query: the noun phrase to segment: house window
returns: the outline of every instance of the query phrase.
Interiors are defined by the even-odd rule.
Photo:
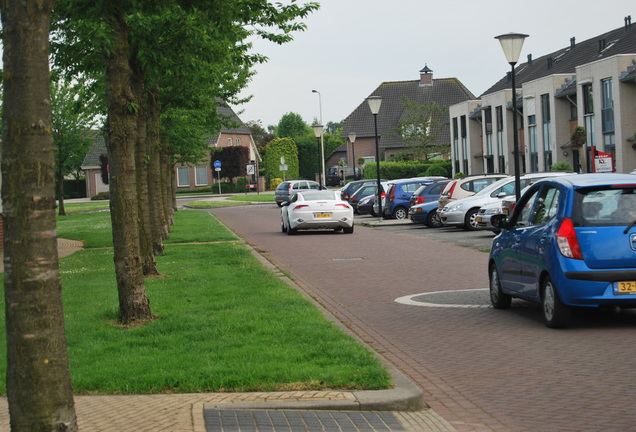
[[[186,187],[190,186],[189,169],[188,167],[178,167],[177,171],[177,186],[180,187]]]
[[[592,84],[582,85],[583,95],[584,126],[587,133],[587,138],[586,147],[595,146],[595,132],[594,109],[592,88]]]
[[[235,145],[237,146],[241,146],[241,140],[240,138],[236,138],[235,141]]]
[[[604,144],[604,150],[613,154],[615,150],[615,140],[614,135],[615,129],[613,105],[612,80],[613,79],[609,78],[601,81],[602,113],[602,129]]]
[[[232,138],[228,138],[227,141],[227,146],[230,147],[232,146]]]
[[[549,171],[552,165],[552,156],[551,129],[551,120],[550,103],[549,94],[541,95],[542,128],[543,136],[544,162],[544,170]]]
[[[460,119],[461,134],[462,160],[464,161],[464,165],[465,173],[467,172],[468,160],[468,152],[467,133],[466,116],[461,116]]]
[[[486,134],[492,134],[492,111],[490,107],[489,107],[484,110],[484,120],[485,130]]]
[[[530,157],[530,168],[531,172],[538,172],[538,147],[537,143],[536,122],[536,116],[534,115],[527,116],[528,130],[529,143]]]
[[[459,158],[459,149],[458,128],[458,122],[456,117],[452,119],[453,142],[453,149],[454,159],[456,162]]]
[[[195,168],[196,172],[196,181],[195,185],[198,186],[207,186],[208,184],[207,170],[207,166],[198,166]]]

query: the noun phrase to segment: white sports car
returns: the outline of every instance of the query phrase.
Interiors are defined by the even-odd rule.
[[[309,230],[314,229],[318,230],[331,229],[353,234],[354,226],[353,220],[354,216],[353,208],[345,201],[341,200],[339,191],[329,190],[303,190],[295,194],[289,202],[283,202],[281,208],[281,226],[282,232],[291,235],[295,234],[298,230]]]

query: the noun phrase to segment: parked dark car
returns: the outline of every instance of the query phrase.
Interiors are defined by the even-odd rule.
[[[358,214],[358,209],[357,211],[358,204],[362,199],[368,196],[376,193],[377,187],[377,181],[372,185],[364,185],[356,190],[350,197],[348,201],[353,208],[355,213]],[[382,183],[383,190],[388,188],[388,183]]]
[[[375,193],[360,200],[357,206],[357,210],[359,215],[364,215],[369,214],[372,216],[376,216],[374,209],[376,198]]]
[[[382,212],[386,218],[400,219],[404,219],[408,217],[408,211],[410,207],[410,199],[412,194],[423,184],[431,183],[432,180],[424,178],[419,178],[417,179],[408,179],[392,182],[387,193],[385,201],[382,207]]]
[[[377,180],[369,179],[365,179],[367,180],[362,180],[354,181],[347,183],[341,190],[341,198],[347,202],[351,196],[359,188],[364,185],[377,185]],[[385,182],[387,180],[381,180],[381,182]]]
[[[362,177],[361,171],[359,167],[355,167],[355,174],[354,171],[354,167],[346,166],[348,167],[332,166],[327,170],[326,175],[326,186],[337,186],[343,184],[347,180],[355,180]]]
[[[441,193],[447,183],[451,182],[448,178],[444,180],[440,180],[425,184],[421,186],[411,195],[410,202],[410,206],[420,204],[427,203],[431,201],[438,201]]]
[[[439,208],[436,200],[414,205],[409,208],[409,217],[412,222],[418,224],[424,224],[430,228],[438,228],[444,226],[437,212]]]
[[[530,186],[516,204],[510,216],[494,215],[491,222],[502,231],[493,241],[488,264],[491,303],[496,310],[510,308],[512,298],[519,298],[540,304],[547,327],[555,328],[567,326],[572,307],[636,307],[636,180],[632,174],[597,173],[562,176],[542,180]]]

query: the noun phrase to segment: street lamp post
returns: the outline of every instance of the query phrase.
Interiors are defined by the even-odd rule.
[[[320,153],[321,169],[320,174],[322,181],[320,182],[322,186],[325,179],[325,172],[324,149],[324,140],[321,128],[320,143],[320,147],[321,155]],[[313,93],[317,93],[319,97],[319,106],[320,124],[323,125],[322,113],[322,109],[321,96],[320,92],[316,90],[312,90]]]
[[[517,62],[525,39],[529,35],[516,33],[509,33],[495,37],[500,43],[508,62],[511,66],[512,96],[513,126],[514,159],[515,179],[515,186],[516,200],[520,200],[520,160],[517,124],[516,97],[515,66]]]
[[[322,138],[323,132],[323,126],[324,125],[321,124],[317,125],[312,125],[312,128],[317,139],[317,145],[319,152],[319,183],[322,188],[323,185],[322,177],[320,174],[320,169],[321,151],[320,143]],[[324,164],[324,159],[323,162]]]
[[[349,140],[351,144],[352,152],[353,166],[354,176],[354,180],[357,180],[357,173],[356,171],[357,163],[355,159],[354,143],[356,139],[356,133],[351,131],[348,135]]]
[[[377,198],[379,213],[380,220],[384,219],[383,218],[381,196],[381,188],[379,144],[377,126],[377,115],[379,112],[382,100],[381,96],[371,96],[366,99],[370,109],[374,117],[375,139],[376,160],[377,182]]]

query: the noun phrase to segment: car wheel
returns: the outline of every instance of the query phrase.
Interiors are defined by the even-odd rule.
[[[473,230],[477,230],[478,228],[477,218],[478,208],[473,208],[468,211],[465,217],[464,224],[464,229],[472,231]]]
[[[510,308],[512,299],[510,295],[504,293],[501,286],[501,281],[496,265],[492,264],[490,267],[489,276],[489,282],[490,298],[492,306],[496,309],[506,309]]]
[[[282,207],[282,202],[276,202],[276,203],[278,207]]]
[[[566,327],[570,317],[570,308],[561,302],[557,289],[550,277],[546,277],[542,285],[542,309],[546,325],[550,328],[561,328]]]
[[[431,210],[428,215],[427,218],[426,225],[431,228],[438,228],[443,226],[443,224],[437,212],[437,210]]]
[[[290,235],[295,235],[297,232],[297,230],[295,229],[290,228],[292,227],[288,227],[287,230],[287,234]]]
[[[408,212],[406,208],[402,207],[399,207],[394,210],[392,217],[395,219],[401,220],[404,219],[408,217]]]
[[[354,228],[353,224],[351,227],[345,227],[343,230],[345,234],[349,234],[353,233],[354,229]]]

